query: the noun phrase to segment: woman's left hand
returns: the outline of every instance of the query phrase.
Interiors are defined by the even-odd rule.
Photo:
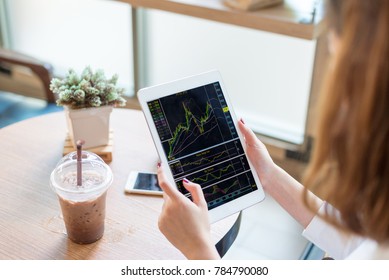
[[[160,187],[164,190],[164,202],[158,225],[160,230],[173,245],[178,249],[189,259],[218,259],[220,258],[212,241],[210,232],[210,228],[207,205],[200,185],[191,182],[185,179],[183,181],[184,186],[191,194],[193,202],[183,195],[176,187],[171,185],[167,180],[162,167],[158,167],[158,179]]]

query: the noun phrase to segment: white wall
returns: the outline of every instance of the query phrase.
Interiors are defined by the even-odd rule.
[[[261,133],[294,143],[302,143],[305,130],[305,123],[307,112],[307,106],[310,89],[315,46],[316,42],[263,32],[235,26],[158,11],[148,11],[147,16],[148,23],[147,44],[148,63],[146,68],[149,74],[148,85],[152,85],[214,69],[220,70],[238,117],[242,117],[252,128]]]
[[[133,70],[131,26],[131,6],[116,1],[94,0],[8,0],[7,5],[9,12],[11,44],[14,50],[48,61],[53,64],[57,73],[63,74],[70,67],[80,72],[86,65],[104,70],[108,77],[115,73],[119,75],[119,85],[126,87],[131,93],[133,89]]]

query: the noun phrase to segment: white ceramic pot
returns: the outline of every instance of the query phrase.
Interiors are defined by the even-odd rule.
[[[90,148],[100,146],[107,145],[109,141],[109,125],[110,115],[112,111],[113,107],[111,106],[106,106],[86,108],[78,109],[70,109],[65,106],[65,113],[69,131],[70,137],[75,148],[77,140],[84,140],[85,142],[82,148]]]

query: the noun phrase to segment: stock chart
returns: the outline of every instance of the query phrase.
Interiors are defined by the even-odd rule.
[[[217,82],[173,94],[148,102],[148,105],[162,145],[178,189],[190,199],[190,193],[182,186],[182,179],[185,178],[201,185],[209,210],[236,198],[258,189],[251,172],[248,162],[241,144],[226,101],[219,83]]]

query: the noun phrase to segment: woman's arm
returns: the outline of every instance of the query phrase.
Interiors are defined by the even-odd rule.
[[[306,228],[315,215],[317,211],[313,212],[309,211],[302,200],[304,188],[301,184],[273,162],[265,146],[248,127],[244,123],[242,119],[239,123],[239,128],[244,136],[246,144],[246,151],[249,158],[257,172],[264,189],[271,196],[293,217],[305,228]],[[323,202],[322,200],[317,197],[312,193],[309,192],[309,197],[314,203],[318,211]]]
[[[329,253],[332,257],[341,259],[347,257],[356,247],[360,245],[363,239],[357,236],[352,236],[341,231],[328,224],[316,215],[319,211],[324,213],[325,203],[311,192],[308,192],[308,198],[314,203],[316,211],[310,211],[305,205],[302,198],[303,197],[304,187],[281,168],[274,164],[266,148],[257,138],[253,132],[240,121],[239,127],[245,138],[248,157],[254,165],[265,191],[270,195],[293,217],[305,228],[303,235],[322,249]],[[327,205],[333,211],[337,211],[330,206]]]

